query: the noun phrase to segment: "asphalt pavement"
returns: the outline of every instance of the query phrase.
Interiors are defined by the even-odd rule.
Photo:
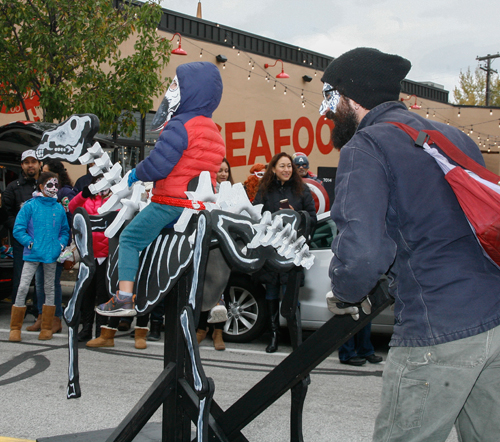
[[[35,319],[30,315],[26,316],[20,343],[8,342],[10,314],[10,304],[2,300],[0,304],[0,408],[0,442],[10,442],[22,440],[48,442],[55,436],[72,435],[116,427],[144,394],[163,369],[163,341],[149,342],[147,350],[136,350],[129,332],[118,332],[114,348],[90,349],[81,344],[79,351],[80,380],[82,392],[81,398],[68,400],[66,394],[68,363],[67,326],[50,341],[38,341],[38,333],[24,331]],[[313,371],[303,411],[304,440],[318,442],[329,441],[370,442],[379,403],[382,371],[385,363],[353,367],[340,364],[336,351]],[[205,373],[215,381],[214,400],[225,410],[268,373],[291,352],[290,342],[284,342],[275,354],[265,354],[266,335],[250,344],[226,344],[226,351],[215,351],[210,337],[202,342],[200,351]],[[243,429],[242,433],[249,441],[270,442],[290,440],[289,433],[290,393],[288,392]],[[373,336],[376,352],[386,359],[389,339],[385,336]],[[149,429],[159,428],[162,417],[160,408],[150,420]],[[62,282],[65,299],[71,294],[72,286],[71,282]],[[457,442],[457,437],[454,431],[446,442]],[[72,440],[71,436],[65,436],[57,441]],[[161,437],[140,440],[161,440]]]

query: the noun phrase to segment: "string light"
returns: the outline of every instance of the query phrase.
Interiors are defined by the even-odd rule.
[[[464,124],[463,126],[454,121],[446,117],[446,113],[451,110],[449,106],[441,108],[426,108],[426,118],[430,118],[429,115],[432,110],[432,117],[444,122],[449,126],[453,125],[464,133],[473,134],[474,130],[472,125],[468,128]],[[268,83],[274,78],[264,68],[260,67],[250,55],[243,51],[244,58],[249,62],[248,75],[247,80],[250,80],[252,72],[257,76],[261,75]],[[305,107],[306,102],[303,88],[291,86],[292,99],[296,97],[301,99],[301,105]],[[226,34],[224,41],[228,46],[236,50],[238,56],[243,52],[239,49],[236,49],[236,45],[232,43],[231,36]],[[489,136],[484,133],[478,133],[476,128],[477,141],[486,147],[486,141],[481,141],[488,139],[489,143]],[[495,122],[495,118],[490,120],[477,123],[476,120],[476,125],[488,124],[489,125]],[[204,49],[195,43],[191,43],[199,50],[200,58],[202,58]],[[230,70],[232,66],[244,70],[243,66],[229,62],[228,69]],[[306,59],[309,57],[303,57],[303,63],[307,65],[313,66],[313,63]],[[495,147],[499,144],[498,140],[500,137],[493,135],[491,143],[496,139],[495,143]],[[280,82],[280,85],[284,87],[283,95],[287,95],[288,87]],[[461,107],[457,106],[457,117],[461,118]],[[272,89],[276,91],[277,83],[276,78]],[[226,62],[222,62],[222,69],[226,69]],[[264,76],[258,72],[259,68],[263,70]],[[493,108],[489,108],[490,115],[493,115]],[[315,78],[319,73],[315,69],[314,74]],[[500,120],[497,116],[498,127],[500,128]],[[415,109],[424,107],[416,104]],[[441,113],[440,109],[445,110],[445,115]],[[320,95],[316,94],[313,90],[312,95]],[[415,98],[415,105],[417,102],[417,98]],[[207,54],[212,54],[209,50]],[[325,116],[325,121],[329,120]],[[257,64],[257,70],[254,69]],[[412,97],[408,95],[408,99]],[[177,43],[180,45],[180,41]],[[497,147],[500,149],[500,145]]]

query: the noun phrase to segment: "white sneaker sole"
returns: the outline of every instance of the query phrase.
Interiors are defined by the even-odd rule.
[[[215,323],[226,322],[228,319],[227,310],[225,306],[221,305],[216,306],[210,310],[209,316],[207,320],[207,323]]]

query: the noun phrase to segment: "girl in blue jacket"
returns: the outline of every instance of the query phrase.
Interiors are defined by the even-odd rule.
[[[42,316],[41,331],[38,339],[43,340],[52,339],[52,324],[55,312],[54,293],[54,284],[56,265],[56,261],[69,240],[69,227],[64,209],[57,201],[58,182],[57,175],[51,172],[43,172],[39,177],[37,184],[37,189],[32,198],[23,205],[17,216],[13,231],[13,235],[24,247],[23,257],[24,263],[19,287],[15,302],[12,309],[9,341],[21,341],[21,329],[26,309],[25,302],[31,281],[40,263],[42,263],[44,269],[45,303],[42,310]]]

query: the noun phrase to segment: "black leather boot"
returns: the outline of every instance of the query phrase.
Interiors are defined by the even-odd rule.
[[[270,344],[266,348],[266,353],[271,353],[276,352],[278,348],[279,332],[279,299],[275,299],[273,300],[267,300],[266,303],[268,311],[269,319],[270,323],[271,339]]]
[[[161,328],[162,322],[160,321],[151,321],[150,328],[150,332],[148,338],[147,336],[147,340],[154,341],[159,341],[161,338]]]

